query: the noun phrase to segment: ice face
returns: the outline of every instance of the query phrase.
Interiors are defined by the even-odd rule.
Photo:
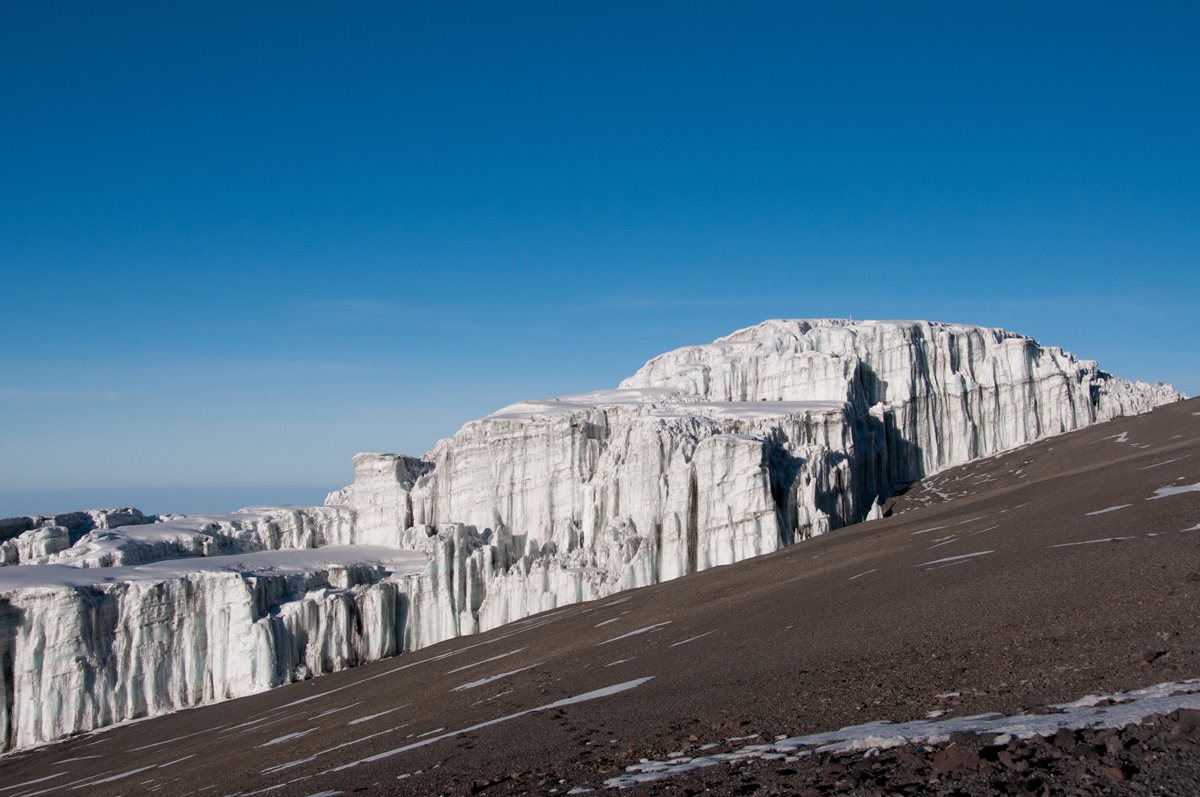
[[[399,650],[396,620],[407,576],[419,575],[429,560],[423,553],[373,546],[330,546],[315,550],[292,550],[164,561],[142,566],[87,569],[57,564],[0,568],[0,658],[5,667],[3,689],[12,691],[0,703],[7,747],[23,747],[128,719],[246,694],[393,654]]]
[[[837,320],[768,321],[706,345],[683,348],[655,358],[616,389],[520,403],[468,424],[420,460],[388,454],[362,454],[355,458],[356,481],[327,500],[356,510],[360,534],[380,541],[457,521],[482,530],[483,543],[460,568],[480,601],[456,621],[460,629],[487,628],[569,602],[656,582],[775,550],[782,545],[881,514],[882,499],[906,484],[944,468],[1182,398],[1168,386],[1124,382],[1063,351],[1002,330],[926,322],[852,322]]]
[[[0,564],[65,564],[76,567],[109,567],[140,564],[166,559],[355,543],[362,541],[356,536],[353,512],[336,507],[252,507],[233,513],[189,516],[175,515],[147,518],[136,509],[94,510],[47,517],[10,519],[30,528],[0,547]]]
[[[146,518],[132,508],[0,521],[0,684],[0,749],[24,747],[123,720],[237,696],[512,622],[532,614],[745,559],[882,513],[882,500],[903,485],[952,465],[1182,398],[1167,386],[1124,382],[1061,350],[1001,330],[939,323],[780,319],[742,330],[708,345],[683,348],[655,358],[615,390],[518,403],[469,424],[423,457],[363,453],[354,458],[355,482],[329,496],[326,507],[258,507],[226,515]]]

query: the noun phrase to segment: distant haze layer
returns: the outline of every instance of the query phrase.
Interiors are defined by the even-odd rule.
[[[296,504],[307,505],[320,504],[330,488],[321,486],[238,486],[234,487],[117,487],[106,488],[0,490],[0,517],[57,513],[95,507],[135,506],[147,513],[156,514],[171,512],[188,514],[230,512],[243,507],[259,504],[286,505]]]

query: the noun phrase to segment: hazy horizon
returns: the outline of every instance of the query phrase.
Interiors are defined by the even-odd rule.
[[[110,487],[0,490],[0,518],[30,515],[49,515],[88,509],[133,506],[148,514],[180,513],[185,514],[214,514],[231,512],[253,505],[321,505],[326,495],[341,485],[332,485],[327,487],[317,486],[135,487]]]

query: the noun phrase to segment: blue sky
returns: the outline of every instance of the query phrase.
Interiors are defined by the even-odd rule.
[[[262,2],[199,4],[30,3],[7,6],[0,29],[0,260],[6,308],[0,355],[0,492],[97,488],[334,487],[351,479],[349,457],[359,449],[422,452],[465,421],[517,399],[613,385],[654,354],[778,316],[918,317],[1005,326],[1094,359],[1124,377],[1165,380],[1199,393],[1200,230],[1200,11],[1188,4],[978,4],[532,3],[327,6]]]

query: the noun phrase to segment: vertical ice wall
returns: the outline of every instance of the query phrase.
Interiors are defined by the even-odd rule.
[[[0,749],[26,747],[117,722],[243,695],[399,653],[404,632],[406,591],[429,562],[425,554],[372,546],[333,546],[316,551],[304,550],[189,559],[141,566],[96,569],[51,565],[6,568],[0,572],[0,733]]]
[[[932,322],[854,322],[824,319],[767,321],[706,345],[682,348],[653,359],[615,390],[517,404],[470,423],[421,459],[366,453],[355,458],[356,482],[327,499],[356,511],[359,534],[383,541],[412,526],[435,529],[464,522],[483,531],[476,556],[482,599],[458,628],[486,628],[547,608],[744,559],[862,519],[894,490],[938,470],[1120,415],[1144,412],[1181,396],[1168,386],[1122,381],[1063,351],[1003,330]]]

